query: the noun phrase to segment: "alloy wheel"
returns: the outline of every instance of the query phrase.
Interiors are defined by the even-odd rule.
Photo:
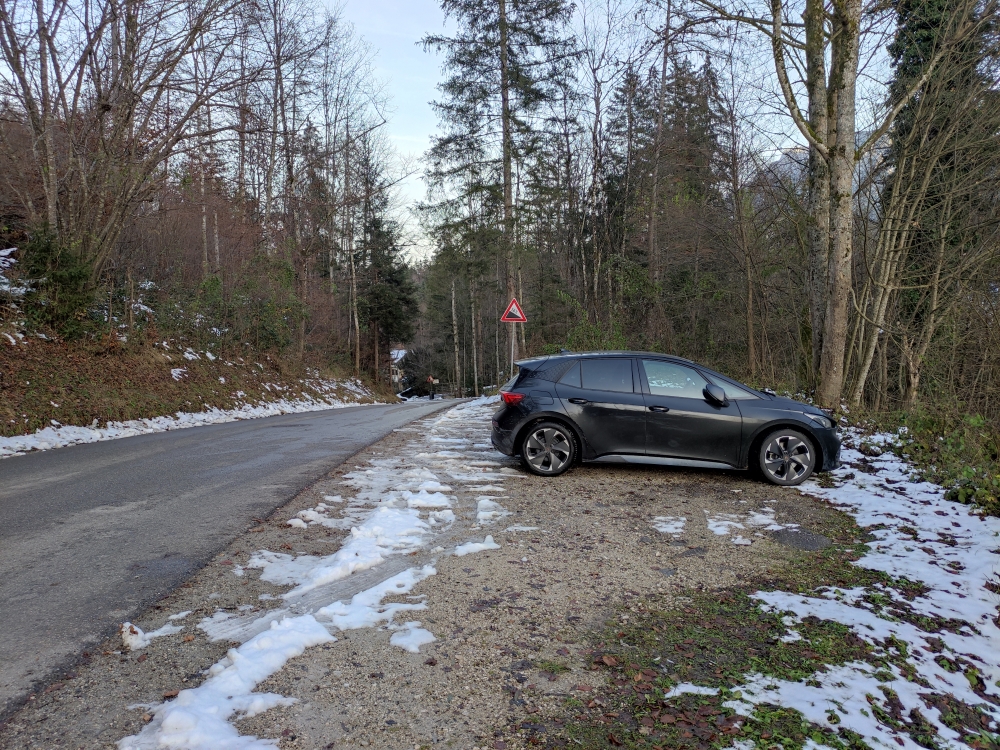
[[[804,437],[792,432],[777,432],[769,437],[762,454],[762,465],[771,480],[778,484],[787,485],[797,484],[806,479],[813,471],[815,459],[812,447]]]
[[[540,474],[552,474],[561,473],[569,464],[573,457],[573,446],[570,436],[560,429],[549,425],[545,425],[533,430],[524,441],[524,459],[534,471]]]

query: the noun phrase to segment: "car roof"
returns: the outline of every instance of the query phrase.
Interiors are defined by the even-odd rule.
[[[708,374],[750,390],[759,395],[767,397],[765,393],[701,364],[679,356],[657,352],[616,350],[577,352],[563,350],[559,354],[545,355],[514,361],[517,366],[532,369],[532,365],[537,365],[549,360],[554,362],[582,358],[592,358],[622,356],[633,357],[652,357],[672,360],[685,363],[694,366]]]
[[[519,366],[524,366],[535,363],[539,363],[549,359],[556,360],[564,358],[596,357],[630,356],[666,358],[691,364],[698,364],[690,360],[671,354],[643,351],[610,350],[579,352],[564,351],[558,354],[538,356],[514,362]]]

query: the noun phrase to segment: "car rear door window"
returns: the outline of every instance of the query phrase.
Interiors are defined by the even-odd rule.
[[[582,361],[582,388],[592,390],[628,393],[633,393],[632,360],[623,358],[589,359]]]
[[[703,399],[703,390],[708,381],[695,370],[688,367],[670,362],[658,360],[642,360],[650,394],[656,396],[664,396]]]
[[[580,363],[578,362],[573,364],[567,372],[560,378],[559,383],[569,385],[577,388],[581,387]]]

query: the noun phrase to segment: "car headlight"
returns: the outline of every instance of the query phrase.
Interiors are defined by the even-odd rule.
[[[818,426],[825,429],[829,429],[833,427],[833,421],[824,415],[807,414],[806,416]]]

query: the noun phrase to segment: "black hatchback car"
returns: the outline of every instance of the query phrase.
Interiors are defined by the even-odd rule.
[[[541,476],[559,476],[578,461],[705,468],[757,470],[766,479],[778,485],[798,485],[815,472],[837,468],[841,443],[831,418],[817,407],[758,391],[690,361],[673,356],[640,352],[567,353],[518,361],[519,373],[500,390],[504,405],[493,417],[492,443],[506,455],[520,455],[527,470]]]

